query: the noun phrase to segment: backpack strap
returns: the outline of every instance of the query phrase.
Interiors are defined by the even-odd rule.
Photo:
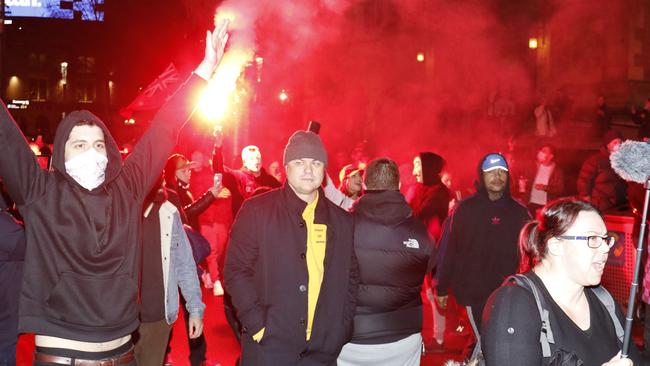
[[[522,274],[518,274],[510,276],[506,280],[507,282],[515,284],[528,290],[533,294],[537,306],[541,321],[540,344],[542,348],[542,354],[545,359],[551,356],[550,344],[555,344],[554,339],[550,324],[549,315],[544,299],[540,295],[536,285],[526,276]]]
[[[616,306],[615,302],[612,296],[605,288],[600,286],[590,288],[593,293],[597,296],[600,301],[606,308],[610,316],[615,327],[617,338],[622,342],[624,338],[624,330],[620,321],[615,312]]]

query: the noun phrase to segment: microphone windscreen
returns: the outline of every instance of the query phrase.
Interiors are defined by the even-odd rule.
[[[620,177],[627,181],[632,181],[643,184],[650,175],[650,144],[643,142],[628,140],[619,145],[610,155],[611,166]]]

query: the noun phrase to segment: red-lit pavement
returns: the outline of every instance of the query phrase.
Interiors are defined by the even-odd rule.
[[[203,294],[204,301],[207,305],[205,317],[204,331],[206,335],[208,344],[208,365],[220,364],[224,366],[234,365],[239,353],[239,346],[224,317],[222,297],[213,297],[209,291],[204,289]],[[184,323],[180,318],[175,324],[172,340],[172,360],[174,365],[184,366],[189,365],[188,358],[188,348]],[[448,346],[454,349],[445,353],[424,353],[421,365],[431,366],[436,365],[443,365],[447,359],[460,359],[459,350],[466,340],[461,336],[457,337],[452,336],[447,339]],[[34,346],[33,335],[22,335],[18,343],[17,365],[31,365]],[[425,338],[430,338],[430,322],[425,318],[424,330]]]

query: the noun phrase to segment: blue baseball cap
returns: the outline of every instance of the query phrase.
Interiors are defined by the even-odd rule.
[[[487,172],[492,171],[497,169],[501,169],[505,171],[509,171],[507,163],[502,155],[494,153],[486,156],[482,163],[481,168],[483,172]]]

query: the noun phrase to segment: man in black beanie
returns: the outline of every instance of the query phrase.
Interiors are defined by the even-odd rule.
[[[353,221],[347,213],[326,199],[321,188],[327,162],[327,155],[319,136],[311,132],[297,131],[290,138],[283,154],[287,180],[283,187],[245,200],[234,222],[228,247],[224,272],[225,288],[230,295],[242,325],[241,348],[241,365],[333,365],[343,345],[350,339],[358,285],[358,269],[353,249]]]

